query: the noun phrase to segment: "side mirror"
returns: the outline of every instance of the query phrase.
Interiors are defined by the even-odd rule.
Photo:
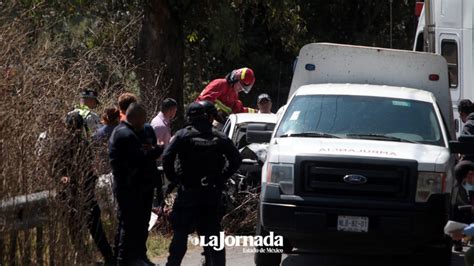
[[[270,142],[273,131],[275,124],[255,123],[253,124],[249,124],[247,127],[246,139],[248,143],[266,143]]]
[[[449,148],[451,153],[468,154],[474,154],[474,136],[463,136],[459,137],[458,141],[450,141],[449,144]]]

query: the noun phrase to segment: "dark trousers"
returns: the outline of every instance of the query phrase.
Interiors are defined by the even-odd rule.
[[[107,260],[113,259],[113,254],[112,249],[107,239],[101,220],[101,210],[96,201],[91,209],[90,216],[88,220],[88,228],[91,235],[95,243],[103,257]]]
[[[94,197],[88,199],[83,206],[73,200],[68,201],[69,215],[69,231],[72,242],[77,250],[80,251],[84,249],[84,245],[85,243],[81,233],[81,229],[84,221],[81,216],[85,214],[87,227],[97,247],[105,260],[109,261],[113,259],[113,253],[106,236],[101,220],[101,210],[97,202]],[[82,207],[82,210],[76,207]]]
[[[171,222],[173,230],[173,238],[169,248],[169,257],[166,265],[171,266],[180,265],[187,249],[188,234],[197,231],[198,235],[206,237],[206,242],[209,242],[208,238],[213,235],[218,236],[221,229],[220,222],[221,224],[222,214],[219,206],[176,207],[176,204],[171,215]],[[217,251],[212,247],[204,247],[204,254],[206,261],[206,265],[211,266],[221,266],[225,265],[225,249]]]
[[[146,243],[148,236],[148,225],[150,217],[153,198],[153,190],[150,190],[116,189],[114,193],[118,204],[118,225],[116,237],[116,249],[115,251],[117,260],[123,262],[143,258],[147,252]]]
[[[466,252],[464,255],[464,257],[465,265],[470,266],[474,265],[474,247],[470,247]]]
[[[163,186],[163,172],[159,170],[157,176],[152,180],[154,180],[153,183],[154,194],[153,198],[152,207],[156,208],[161,207],[162,204],[164,199]]]

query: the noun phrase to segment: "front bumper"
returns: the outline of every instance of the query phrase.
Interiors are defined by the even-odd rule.
[[[353,207],[348,204],[344,206],[329,206],[325,204],[300,204],[292,202],[261,202],[260,209],[260,217],[263,228],[268,231],[272,231],[287,238],[294,247],[304,250],[328,253],[364,253],[368,254],[399,253],[408,253],[427,247],[442,247],[446,245],[446,238],[443,233],[443,228],[448,218],[448,211],[445,202],[447,196],[439,195],[423,206],[414,206],[410,208],[383,208],[383,204],[378,204],[374,207]],[[337,220],[339,215],[369,217],[369,223],[368,232],[361,233],[355,232],[345,232],[337,230]]]

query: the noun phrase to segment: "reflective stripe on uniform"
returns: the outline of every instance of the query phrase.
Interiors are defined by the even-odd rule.
[[[75,111],[79,112],[79,114],[84,120],[89,116],[91,112],[89,108],[86,106],[80,106],[73,111]]]
[[[243,68],[241,72],[241,75],[240,80],[244,80],[246,72],[247,72],[248,68]]]
[[[87,106],[83,105],[80,105],[80,106],[74,109],[73,112],[78,112],[80,116],[84,119],[84,125],[86,132],[87,135],[89,135],[92,133],[92,129],[90,129],[88,124],[87,122],[87,118],[91,115],[91,111],[90,110]]]
[[[222,101],[216,100],[215,102],[215,106],[218,111],[219,111],[219,110],[224,112],[228,114],[231,114],[232,113],[232,109],[221,102]]]

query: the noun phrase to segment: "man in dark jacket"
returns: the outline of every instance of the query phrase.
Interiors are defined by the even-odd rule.
[[[119,241],[117,259],[119,265],[151,265],[145,254],[143,254],[147,236],[147,227],[150,216],[151,202],[148,198],[149,193],[145,193],[151,186],[151,181],[146,173],[151,160],[155,160],[160,156],[163,150],[162,146],[150,145],[144,145],[143,141],[140,137],[140,131],[143,130],[146,119],[146,111],[142,104],[133,103],[128,108],[126,112],[126,120],[122,122],[115,128],[110,139],[109,146],[109,157],[114,179],[113,191],[118,203],[118,214],[119,226],[117,234]]]
[[[85,121],[78,112],[72,112],[67,115],[66,122],[68,130],[63,139],[57,140],[57,145],[53,152],[52,157],[53,174],[58,183],[58,199],[64,203],[63,205],[69,225],[68,227],[72,243],[77,251],[84,250],[84,246],[82,234],[83,222],[86,223],[90,233],[93,239],[105,260],[105,265],[115,265],[115,260],[113,256],[112,250],[107,240],[101,221],[101,210],[97,202],[94,191],[97,178],[93,170],[93,157],[92,148],[85,136]]]
[[[178,184],[178,194],[174,204],[171,216],[171,222],[174,234],[170,245],[167,265],[180,265],[186,252],[188,234],[196,230],[199,235],[209,240],[209,236],[218,236],[221,229],[220,224],[223,212],[222,205],[222,191],[228,178],[237,170],[241,162],[240,154],[230,139],[220,132],[212,129],[212,122],[217,111],[211,102],[202,101],[191,103],[188,108],[187,114],[190,125],[178,131],[166,149],[163,158],[163,166],[166,177],[173,183]],[[225,250],[217,251],[210,247],[204,247],[204,253],[206,260],[206,265],[225,265]],[[175,168],[176,156],[180,164],[178,172]],[[226,159],[228,163],[226,168]]]
[[[153,205],[154,189],[158,187],[158,196],[160,201],[162,198],[161,187],[162,189],[162,180],[161,173],[158,169],[156,159],[148,159],[143,162],[144,164],[142,173],[144,186],[141,193],[144,200],[145,208],[143,211],[143,221],[147,221],[147,222],[142,229],[141,241],[140,242],[142,246],[140,247],[142,256],[146,262],[150,264],[150,261],[147,259],[146,254],[147,250],[146,245],[146,240],[148,237],[148,223],[152,209]],[[151,125],[146,123],[143,127],[137,134],[141,141],[143,148],[149,149],[157,145],[157,139],[154,130]]]
[[[473,103],[468,99],[464,99],[459,102],[458,107],[458,111],[461,119],[464,124],[463,130],[461,134],[464,135],[474,135],[474,110]]]
[[[461,136],[474,136],[474,107],[472,102],[468,99],[464,99],[459,102],[458,106],[458,110],[459,114],[461,120],[464,124],[461,134]],[[463,160],[474,161],[474,150],[473,152],[464,154],[461,158],[461,160]]]

